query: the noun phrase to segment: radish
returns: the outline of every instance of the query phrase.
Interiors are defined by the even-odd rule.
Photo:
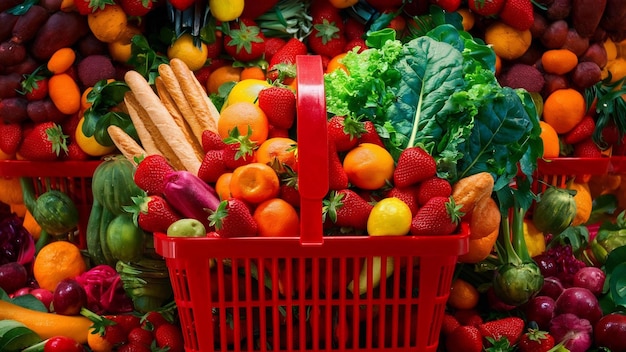
[[[599,296],[603,291],[604,284],[606,279],[606,275],[602,269],[595,267],[585,267],[578,270],[574,276],[573,281],[573,285],[576,287],[581,287],[589,289],[594,295]]]
[[[579,318],[588,320],[593,325],[601,318],[603,314],[597,298],[591,291],[585,288],[577,287],[570,287],[563,291],[556,301],[555,308],[555,315],[570,313],[575,315]]]

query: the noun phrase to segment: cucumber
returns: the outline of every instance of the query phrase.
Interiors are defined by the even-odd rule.
[[[104,264],[108,264],[103,252],[100,240],[100,227],[103,210],[103,206],[94,198],[86,230],[86,241],[87,251],[91,257],[91,262],[94,266]]]
[[[110,224],[116,216],[114,213],[108,210],[103,206],[102,213],[100,220],[99,233],[99,239],[102,252],[104,257],[107,265],[114,267],[117,260],[113,255],[107,244],[107,230]]]

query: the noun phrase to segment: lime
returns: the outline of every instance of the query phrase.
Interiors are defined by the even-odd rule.
[[[370,236],[402,236],[407,234],[410,230],[412,219],[412,214],[408,205],[398,198],[394,197],[385,198],[378,202],[373,208],[368,218],[367,226],[367,230]]]

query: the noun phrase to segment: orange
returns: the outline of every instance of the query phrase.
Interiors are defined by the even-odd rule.
[[[188,33],[184,33],[173,42],[167,49],[167,55],[170,60],[176,58],[182,60],[188,67],[192,71],[196,71],[204,66],[208,58],[208,48],[206,44],[198,39],[193,37]]]
[[[298,214],[295,208],[288,202],[280,198],[271,198],[259,204],[254,211],[253,216],[257,224],[259,237],[272,237],[299,236],[299,230],[300,226]]]
[[[462,279],[458,278],[452,281],[450,293],[447,302],[448,306],[454,309],[472,309],[476,307],[478,303],[479,299],[479,293],[476,287],[475,287],[470,283]]]
[[[522,56],[529,48],[532,42],[532,35],[530,30],[521,31],[501,22],[495,22],[485,29],[485,35],[484,39],[487,44],[491,45],[496,55],[505,60],[513,60]]]
[[[462,16],[462,22],[463,28],[466,32],[467,31],[471,30],[474,26],[475,22],[475,17],[473,12],[472,12],[467,8],[460,8],[456,11]]]
[[[218,68],[211,72],[207,80],[207,90],[209,94],[214,94],[218,93],[218,90],[221,85],[228,82],[239,82],[241,79],[241,75],[243,68],[239,67],[234,67],[230,65],[226,65]]]
[[[394,161],[390,153],[384,148],[378,145],[370,143],[361,143],[346,154],[343,163],[343,167],[351,184],[362,189],[369,190],[375,190],[383,187],[388,181],[392,179],[395,166]]]
[[[502,70],[502,60],[497,54],[495,57],[495,72],[496,76],[500,75],[500,74]]]
[[[93,328],[89,330],[87,338],[87,343],[90,349],[94,352],[109,352],[113,351],[113,345],[103,337],[103,336],[96,332],[95,333]]]
[[[221,200],[231,199],[230,187],[230,183],[232,176],[232,172],[226,172],[219,176],[215,184],[215,188],[216,192]]]
[[[74,278],[85,272],[87,268],[79,248],[73,243],[66,241],[56,241],[45,245],[36,256],[33,266],[33,274],[40,287],[53,292],[58,283],[63,280],[69,278]]]
[[[578,124],[584,117],[586,110],[586,106],[585,99],[579,91],[571,88],[554,90],[544,101],[543,112],[542,116],[544,121],[551,125],[558,134],[563,134],[568,132]]]
[[[284,169],[283,165],[288,165],[291,169],[295,169],[296,163],[296,147],[297,143],[293,139],[284,137],[274,137],[268,139],[260,145],[256,152],[256,161],[262,163],[272,166],[276,166],[275,168],[278,172],[282,172]]]
[[[330,59],[327,65],[326,69],[326,73],[329,73],[336,70],[337,69],[341,69],[345,71],[347,74],[347,69],[343,63],[341,63],[341,60],[348,54],[344,52],[344,53],[339,54]]]
[[[246,201],[250,203],[257,204],[277,196],[279,192],[280,181],[275,171],[269,166],[262,163],[254,162],[236,168],[233,172],[230,183],[230,190],[232,197]]]
[[[218,133],[223,139],[228,137],[234,129],[238,130],[239,135],[244,136],[248,134],[249,127],[253,133],[248,137],[259,145],[267,139],[269,131],[269,123],[266,114],[259,107],[252,103],[248,102],[239,102],[229,106],[221,112],[218,121]]]
[[[578,58],[576,54],[571,51],[567,49],[551,49],[553,50],[548,50],[543,53],[541,59],[541,63],[544,70],[548,73],[554,74],[561,75],[565,74],[571,71],[577,66],[578,62]]]
[[[108,5],[103,8],[87,15],[88,25],[91,31],[97,39],[105,43],[110,43],[117,40],[124,35],[128,26],[128,21],[127,16],[121,6],[117,5]]]
[[[574,200],[576,204],[576,214],[572,222],[571,226],[577,226],[581,225],[585,223],[589,220],[592,211],[593,201],[591,194],[590,189],[587,183],[580,183],[574,182],[569,185],[568,189],[575,190]]]
[[[540,121],[541,131],[540,137],[543,143],[543,158],[555,158],[559,156],[560,152],[560,146],[558,134],[556,132],[553,127],[544,121]]]
[[[252,66],[244,68],[241,72],[240,80],[248,79],[266,80],[266,75],[263,69],[258,66]]]

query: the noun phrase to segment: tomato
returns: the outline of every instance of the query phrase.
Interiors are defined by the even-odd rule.
[[[75,132],[75,140],[79,147],[87,154],[91,156],[101,156],[109,154],[116,150],[116,145],[108,146],[104,146],[97,142],[94,136],[88,137],[84,135],[82,128],[84,121],[84,117],[80,119]]]

